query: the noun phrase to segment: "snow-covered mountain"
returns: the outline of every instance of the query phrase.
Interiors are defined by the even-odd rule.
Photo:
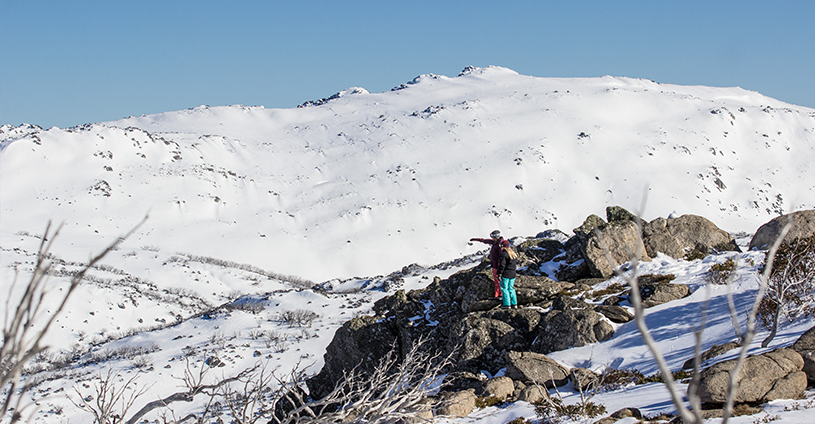
[[[498,228],[518,234],[532,234],[547,228],[572,229],[587,211],[601,211],[612,203],[636,211],[649,188],[644,218],[689,213],[704,215],[726,230],[751,232],[781,211],[814,207],[815,110],[787,104],[740,88],[686,87],[628,78],[558,79],[523,76],[504,68],[469,68],[456,78],[425,74],[388,92],[375,94],[356,88],[297,109],[269,110],[255,106],[203,107],[64,129],[2,127],[2,239],[21,231],[39,233],[48,219],[68,222],[65,239],[74,243],[77,257],[84,256],[96,240],[120,234],[149,212],[151,217],[132,242],[174,251],[248,263],[279,273],[296,275],[316,281],[389,272],[409,262],[432,264],[474,252],[465,241]]]
[[[331,279],[335,288],[364,287],[372,276],[387,274],[413,262],[429,266],[475,253],[483,246],[466,244],[470,237],[483,237],[498,227],[508,236],[531,235],[553,227],[568,232],[590,212],[602,215],[607,205],[619,205],[636,212],[647,195],[644,219],[687,213],[705,216],[727,231],[750,233],[779,213],[815,207],[815,110],[792,105],[738,88],[687,87],[629,78],[554,79],[524,76],[502,67],[466,68],[457,78],[426,74],[382,94],[355,87],[289,110],[236,106],[196,108],[61,129],[30,126],[0,126],[0,292],[7,293],[17,271],[28,272],[47,221],[66,223],[52,250],[60,273],[54,284],[65,285],[64,275],[150,214],[145,224],[90,274],[53,330],[48,342],[57,350],[78,351],[130,334],[135,336],[103,346],[109,351],[132,345],[160,346],[150,360],[168,370],[151,376],[156,381],[178,373],[180,352],[189,346],[210,347],[229,339],[246,339],[233,368],[253,363],[252,349],[284,365],[305,358],[319,359],[335,328],[384,293],[317,294],[299,289]],[[279,311],[305,308],[320,316],[321,336],[289,330],[290,350],[274,355],[257,339],[249,340],[249,329],[272,326]],[[244,294],[263,294],[264,314],[187,320],[191,316]],[[697,283],[708,264],[725,260],[724,256],[691,265],[665,259],[650,265],[655,273],[664,269]],[[445,277],[457,268],[426,270],[406,280],[406,287],[419,287],[435,276]],[[573,364],[592,357],[588,347],[573,355],[560,353],[557,360]],[[628,354],[613,339],[597,351],[609,357]],[[802,331],[803,324],[781,337],[787,341]],[[151,333],[143,332],[177,322],[178,326]],[[743,261],[758,259],[756,252],[744,254]],[[643,367],[647,358],[638,356],[633,365]],[[714,333],[728,333],[727,320]],[[668,310],[659,322],[671,322]]]

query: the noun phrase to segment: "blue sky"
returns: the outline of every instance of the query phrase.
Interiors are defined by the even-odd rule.
[[[288,108],[356,85],[380,93],[427,72],[455,77],[465,66],[503,66],[529,76],[554,77],[628,76],[684,85],[738,86],[798,105],[815,107],[815,1],[509,1],[260,1],[154,0],[131,1],[84,1],[0,0],[0,123],[64,127],[206,105],[262,105],[268,108]]]

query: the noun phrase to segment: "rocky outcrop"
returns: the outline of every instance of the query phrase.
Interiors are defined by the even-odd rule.
[[[623,323],[630,322],[634,317],[628,310],[620,306],[616,305],[596,305],[594,308],[595,312],[600,313],[611,321],[615,323]]]
[[[514,394],[515,388],[514,381],[508,377],[503,376],[492,378],[484,382],[478,395],[485,398],[492,397],[502,400],[505,400]]]
[[[537,403],[543,400],[545,395],[544,393],[548,393],[544,387],[537,385],[530,385],[521,390],[517,397],[517,401],[524,401],[531,404]]]
[[[777,217],[763,225],[756,231],[750,243],[750,249],[768,249],[775,242],[784,226],[790,221],[791,227],[784,239],[785,242],[797,238],[803,238],[815,235],[815,209],[795,212]]]
[[[544,386],[548,388],[565,385],[569,380],[569,370],[559,364],[555,361],[542,354],[531,352],[517,352],[511,351],[506,354],[506,376],[514,380],[523,382],[528,384]]]
[[[590,272],[593,277],[609,278],[613,276],[615,267],[631,260],[633,255],[639,253],[639,261],[650,261],[650,257],[646,254],[646,250],[637,225],[634,221],[623,221],[621,222],[614,222],[598,228],[588,236],[585,248],[585,258]]]
[[[352,319],[335,332],[334,338],[327,348],[325,356],[333,359],[331,361],[327,361],[320,373],[309,381],[309,393],[316,398],[321,398],[330,392],[345,373],[357,367],[360,371],[369,373],[390,350],[395,346],[396,338],[390,326],[384,323],[379,322],[373,317],[362,317]]]
[[[648,256],[655,257],[659,252],[675,258],[682,258],[686,251],[697,250],[706,255],[716,251],[740,251],[733,237],[725,231],[720,229],[711,221],[703,217],[695,215],[683,215],[676,218],[657,218],[643,226],[643,239]]]
[[[735,342],[732,342],[721,345],[715,345],[700,355],[700,364],[703,364],[711,359],[712,359],[740,346],[740,344]],[[689,358],[683,365],[682,369],[694,369],[695,358]]]
[[[777,399],[796,399],[802,396],[807,384],[805,373],[801,370],[805,364],[800,354],[793,350],[784,348],[775,350],[764,354],[748,357],[742,366],[737,379],[738,385],[735,402],[765,402]],[[730,377],[730,372],[736,364],[736,359],[718,363],[702,371],[699,392],[700,397],[703,402],[716,403],[722,403],[726,401],[726,392]]]
[[[444,416],[465,417],[471,413],[475,408],[476,395],[472,389],[455,392],[443,392],[438,395],[438,405],[435,411],[436,415]]]
[[[590,309],[570,309],[562,311],[553,310],[544,316],[538,326],[537,336],[532,344],[532,351],[544,354],[569,348],[583,346],[600,341],[608,340],[613,334],[613,327],[603,319],[601,315]]]
[[[505,367],[508,376],[519,383],[542,384],[566,384],[569,372],[547,358],[546,353],[608,340],[615,333],[612,323],[628,323],[634,316],[617,303],[628,300],[627,293],[606,297],[599,306],[600,297],[577,297],[591,290],[593,285],[606,281],[617,264],[627,262],[632,252],[642,252],[641,260],[649,259],[634,216],[621,207],[609,207],[606,212],[608,222],[597,216],[590,216],[570,239],[557,230],[541,233],[540,237],[522,240],[516,247],[519,254],[519,274],[515,282],[518,303],[528,308],[504,310],[493,296],[494,286],[489,262],[485,260],[473,268],[453,274],[447,279],[436,279],[423,289],[397,292],[376,302],[371,316],[358,317],[344,324],[327,347],[323,369],[307,382],[310,396],[319,398],[330,392],[346,373],[353,369],[363,374],[369,374],[392,349],[402,360],[417,341],[423,340],[422,349],[433,356],[452,358],[442,390],[482,390],[481,370],[493,375]],[[666,220],[651,233],[671,238],[679,252],[689,246],[696,248],[720,248],[726,244],[720,230],[701,217],[687,216]],[[639,281],[645,306],[650,306],[686,296],[689,291],[687,286],[669,283],[653,276]],[[557,268],[557,278],[569,277],[570,281],[555,281],[547,275]],[[518,386],[514,390],[519,394],[526,389]],[[608,262],[605,250],[614,258]],[[694,235],[693,230],[707,233]]]
[[[594,424],[613,424],[622,419],[627,418],[634,418],[638,420],[633,422],[639,422],[642,418],[642,414],[640,410],[636,408],[623,408],[613,413],[608,417],[606,417],[595,422]]]
[[[809,385],[815,385],[815,326],[801,335],[797,341],[790,347],[801,355],[804,362],[802,370],[806,373]]]
[[[690,289],[687,285],[681,284],[676,284],[660,282],[646,282],[640,284],[640,294],[643,306],[647,308],[655,306],[674,300],[684,298],[690,294]]]

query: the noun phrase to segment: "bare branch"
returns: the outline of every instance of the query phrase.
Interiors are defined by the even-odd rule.
[[[65,307],[71,295],[81,282],[88,271],[106,255],[137,230],[149,217],[145,218],[125,235],[118,238],[90,260],[81,270],[72,276],[67,289],[61,295],[58,305],[43,323],[41,310],[47,291],[46,287],[53,265],[49,259],[51,247],[64,224],[60,224],[51,234],[51,221],[47,225],[39,246],[35,266],[29,281],[22,295],[17,302],[16,307],[11,307],[11,301],[17,280],[16,274],[6,301],[6,311],[3,332],[3,344],[0,350],[0,387],[7,389],[7,394],[0,404],[0,416],[5,415],[12,406],[16,412],[12,417],[11,423],[21,420],[20,407],[23,396],[17,389],[23,368],[32,358],[46,350],[48,346],[42,344],[46,334]],[[16,404],[12,399],[17,396]],[[13,310],[13,315],[8,314]]]

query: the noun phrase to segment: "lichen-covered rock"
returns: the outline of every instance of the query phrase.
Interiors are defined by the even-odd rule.
[[[599,314],[590,309],[575,309],[562,311],[552,310],[543,317],[538,325],[536,338],[532,345],[532,351],[544,354],[567,349],[571,347],[577,347],[596,342],[608,340],[614,333],[612,326],[603,320]]]
[[[675,258],[680,258],[684,256],[686,250],[696,249],[706,254],[710,254],[714,251],[740,251],[735,239],[727,232],[719,228],[712,221],[700,216],[687,214],[676,218],[658,218],[643,226],[643,239],[647,253],[650,257],[654,257],[660,252]]]
[[[668,302],[686,297],[690,294],[690,290],[688,286],[683,284],[661,283],[644,283],[639,286],[643,307],[648,308]]]
[[[460,335],[459,342],[460,346],[458,360],[459,366],[472,371],[477,371],[481,369],[487,369],[500,368],[502,364],[503,354],[508,348],[515,347],[523,344],[523,338],[512,326],[502,321],[478,316],[468,316],[461,323],[461,327],[454,332]]]
[[[750,243],[750,249],[768,249],[779,236],[781,231],[788,221],[792,223],[791,227],[783,241],[789,241],[795,238],[803,238],[815,235],[815,210],[804,210],[795,212],[777,217],[761,226],[754,235]]]
[[[553,310],[561,310],[559,311],[574,309],[592,309],[592,306],[582,300],[563,295],[559,295],[553,300],[552,307]]]
[[[475,408],[476,397],[474,391],[475,390],[463,390],[465,391],[451,392],[443,392],[439,394],[439,401],[435,411],[436,415],[443,416],[465,417],[471,413]]]
[[[343,377],[344,373],[356,367],[362,373],[371,372],[380,361],[395,346],[396,336],[386,323],[378,322],[378,318],[367,316],[351,319],[337,330],[333,339],[326,349],[325,357],[329,358],[320,373],[307,381],[309,392],[314,398],[321,398],[330,392],[338,380]]]
[[[804,362],[804,365],[802,369],[806,374],[810,385],[815,384],[815,326],[801,335],[797,341],[790,347],[800,354]]]
[[[569,371],[555,361],[542,354],[531,352],[519,352],[511,351],[506,354],[506,376],[512,379],[527,383],[540,385],[548,388],[564,385],[568,383]]]
[[[627,210],[619,206],[608,206],[606,209],[607,221],[610,223],[615,222],[636,221],[636,216]]]
[[[611,321],[615,323],[623,323],[630,322],[634,317],[628,310],[620,306],[616,305],[594,305],[594,310],[607,318]]]
[[[505,401],[508,397],[512,396],[515,390],[515,385],[512,379],[503,375],[502,377],[496,377],[489,379],[483,383],[481,390],[476,393],[483,397],[494,397]]]
[[[764,402],[777,399],[796,399],[803,395],[806,385],[806,375],[801,370],[804,364],[800,354],[791,349],[783,348],[759,355],[748,357],[742,366],[737,379],[738,387],[734,402]],[[699,389],[699,396],[703,402],[721,403],[726,401],[726,392],[730,379],[729,374],[736,364],[736,359],[718,363],[702,371]]]
[[[569,379],[575,389],[579,391],[585,391],[590,390],[596,387],[600,381],[600,375],[590,369],[579,367],[570,369]]]
[[[533,276],[519,275],[516,279],[514,287],[517,295],[518,304],[533,304],[552,299],[562,291],[572,288],[574,284],[569,282],[561,281],[555,281],[544,276]]]
[[[535,385],[533,384],[522,389],[517,397],[517,401],[524,401],[531,404],[534,404],[543,400],[546,392],[546,388],[539,385]]]
[[[700,363],[703,364],[707,361],[723,354],[727,352],[740,346],[739,343],[734,342],[730,342],[722,345],[714,345],[709,349],[700,355]],[[682,369],[694,369],[695,358],[689,358],[683,365]]]
[[[596,277],[609,278],[613,276],[615,267],[631,260],[633,255],[639,253],[638,258],[642,261],[648,261],[652,260],[647,254],[639,229],[635,222],[629,221],[623,221],[609,224],[599,228],[588,236],[585,249],[585,258],[592,276]],[[607,259],[611,256],[611,262]]]

